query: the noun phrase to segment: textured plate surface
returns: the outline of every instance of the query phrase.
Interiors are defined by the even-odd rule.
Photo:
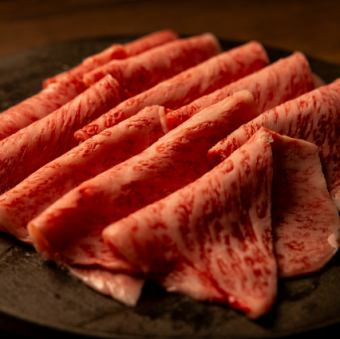
[[[273,310],[259,321],[251,321],[226,307],[197,302],[185,297],[166,293],[151,283],[147,284],[137,307],[128,308],[91,290],[53,264],[43,262],[33,249],[20,243],[8,236],[0,234],[0,331],[20,333],[34,338],[59,337],[61,331],[72,336],[108,338],[175,336],[250,338],[279,337],[296,334],[308,331],[327,327],[328,331],[340,322],[340,254],[336,256],[322,272],[306,277],[288,280],[280,283],[278,300]],[[125,42],[128,38],[108,37],[91,40],[84,40],[62,43],[33,50],[7,58],[0,59],[0,111],[37,92],[44,78],[76,64],[84,57],[102,49],[113,42]],[[329,82],[340,76],[340,66],[334,65],[309,58],[314,72]],[[272,61],[291,52],[267,48]],[[225,49],[235,46],[235,42],[221,41]]]

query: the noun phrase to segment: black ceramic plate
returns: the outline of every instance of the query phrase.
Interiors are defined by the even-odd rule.
[[[279,337],[296,334],[327,327],[340,323],[340,255],[336,256],[322,272],[303,278],[289,280],[280,283],[277,303],[273,310],[260,320],[252,321],[226,307],[194,301],[185,297],[166,293],[156,286],[147,283],[137,307],[133,308],[126,307],[91,290],[64,271],[51,264],[44,263],[32,249],[5,235],[0,235],[0,331],[14,332],[37,338],[43,338],[64,335],[95,336],[101,338],[110,338],[170,336],[249,338]],[[77,63],[86,56],[102,49],[113,42],[125,42],[128,38],[109,37],[101,39],[74,41],[41,48],[0,60],[0,111],[33,94],[39,90],[42,80]],[[310,58],[313,70],[328,82],[340,76],[340,67]],[[267,48],[272,60],[288,55],[288,51]],[[225,49],[235,46],[235,42],[221,41]]]

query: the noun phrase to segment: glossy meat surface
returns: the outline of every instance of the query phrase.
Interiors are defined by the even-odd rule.
[[[195,99],[261,68],[268,64],[268,58],[264,49],[258,42],[250,42],[213,57],[208,60],[156,85],[148,90],[126,100],[75,133],[75,136],[78,141],[82,141],[98,133],[103,130],[112,126],[136,113],[145,106],[156,104],[165,106],[168,109],[176,109],[191,102]]]
[[[110,270],[129,273],[134,272],[134,268],[117,256],[102,242],[101,233],[104,226],[113,221],[117,220],[142,207],[165,196],[173,191],[194,180],[210,169],[206,157],[206,152],[214,143],[227,133],[257,114],[254,110],[252,96],[246,91],[237,94],[203,111],[176,129],[167,134],[141,153],[83,183],[63,196],[29,223],[28,229],[35,247],[46,257],[57,261],[68,266],[89,268],[94,266],[100,266]]]
[[[210,94],[201,97],[187,105],[168,113],[166,119],[168,128],[171,129],[177,126],[202,109],[221,100],[226,97],[240,90],[248,90],[253,94],[255,101],[258,106],[258,111],[262,112],[266,110],[313,89],[314,85],[313,75],[311,71],[307,60],[302,53],[294,53],[293,55],[282,59],[258,71],[219,89]]]
[[[124,97],[128,98],[148,89],[160,82],[173,76],[188,68],[198,64],[217,54],[220,50],[219,44],[216,38],[211,34],[205,34],[191,38],[176,40],[124,60],[114,60],[84,75],[83,80],[88,86],[96,82],[109,73],[115,78],[123,88]]]
[[[248,140],[260,127],[264,127],[285,135],[306,140],[316,144],[320,150],[320,155],[329,191],[339,210],[340,208],[340,103],[340,79],[331,84],[319,88],[267,111],[260,115],[256,118],[242,126],[212,148],[209,152],[209,157],[213,163],[217,163],[229,155]]]
[[[149,146],[164,134],[159,120],[165,109],[160,106],[151,106],[119,124],[108,129],[62,155],[43,166],[26,178],[12,189],[0,196],[0,223],[1,227],[21,240],[28,241],[27,223],[60,197],[84,181],[100,173],[140,152]]]
[[[120,90],[119,84],[109,75],[101,81],[91,87],[71,101],[57,110],[45,117],[18,131],[7,138],[0,141],[0,192],[3,193],[17,184],[40,167],[67,151],[76,145],[73,135],[74,131],[101,114],[118,102],[120,98],[119,94]]]
[[[48,88],[42,90],[38,93],[32,96],[9,108],[0,114],[0,140],[4,139],[21,129],[46,116],[71,100],[81,93],[86,88],[81,82],[75,81],[71,82],[62,82],[52,85]]]

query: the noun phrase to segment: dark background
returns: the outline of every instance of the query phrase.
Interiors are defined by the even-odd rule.
[[[175,0],[170,1],[68,0],[0,0],[0,56],[18,52],[34,47],[71,39],[120,34],[139,34],[163,28],[172,28],[181,33],[191,34],[211,31],[222,38],[241,40],[257,39],[270,46],[302,51],[324,60],[340,64],[340,1],[318,0],[288,0],[284,1],[262,0],[218,1],[214,0],[196,1]]]

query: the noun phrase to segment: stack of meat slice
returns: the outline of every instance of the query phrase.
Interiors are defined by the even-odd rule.
[[[46,80],[41,92],[4,112],[0,117],[0,229],[34,246],[46,259],[55,261],[91,287],[128,305],[136,305],[146,278],[156,280],[169,291],[183,293],[197,299],[227,304],[253,318],[259,317],[270,309],[275,300],[278,276],[292,276],[314,272],[326,264],[338,249],[339,218],[335,203],[340,207],[339,141],[340,129],[340,81],[315,89],[315,78],[304,55],[297,52],[270,65],[265,51],[258,42],[250,42],[217,55],[220,48],[216,39],[211,33],[180,40],[173,31],[160,31],[124,45],[114,45],[86,59],[76,67]]]
[[[246,141],[262,126],[292,137],[304,139],[309,141],[319,146],[320,154],[330,192],[339,210],[340,210],[340,100],[340,79],[331,84],[320,88],[301,96],[295,100],[288,101],[283,104],[265,112],[255,119],[244,125],[219,143],[209,151],[209,155],[212,160],[218,162],[229,155]]]
[[[121,59],[140,54],[152,48],[166,43],[175,40],[177,36],[174,32],[168,31],[161,31],[147,36],[125,45],[113,45],[104,51],[88,58],[80,65],[72,70],[62,73],[52,78],[47,79],[44,83],[44,87],[47,87],[37,94],[27,99],[3,112],[0,116],[0,140],[12,134],[20,129],[45,116],[63,105],[75,97],[83,91],[85,87],[82,81],[82,76],[87,72],[114,59]]]
[[[106,130],[76,147],[42,167],[1,198],[2,215],[1,220],[2,225],[11,233],[23,240],[27,240],[26,223],[69,190],[86,180],[141,151],[149,146],[168,130],[161,122],[165,115],[165,108],[147,106],[153,104],[161,104],[175,108],[206,93],[222,84],[226,84],[267,64],[267,56],[261,45],[254,42],[231,50],[189,69],[170,79],[161,83],[139,95],[125,101],[101,117],[111,116],[113,111],[119,112],[119,120],[127,119],[121,123]],[[49,128],[45,128],[51,120],[59,121],[57,110],[47,117],[6,139],[2,144],[3,149],[12,149],[13,158],[18,159],[15,168],[25,168],[22,178],[33,172],[31,165],[26,165],[30,158],[37,154],[39,145],[35,140],[29,144],[27,139],[32,135],[41,137],[44,129],[47,138],[52,136]],[[311,74],[302,66],[297,73],[292,69],[287,76],[281,76],[282,66],[288,66],[292,60],[293,64],[304,63],[303,59],[287,58],[279,68],[275,65],[268,67],[268,73],[273,68],[277,76],[288,89],[291,98],[299,93],[294,86],[290,86],[292,77],[297,77],[300,85],[299,90],[307,90],[311,84],[310,79],[306,81],[306,74]],[[38,158],[40,166],[52,159],[52,151],[56,150],[51,140],[44,140],[51,148],[44,159],[43,155]],[[70,123],[66,130],[64,122],[59,128],[63,142],[64,152],[67,146],[64,133],[69,133]],[[20,181],[16,173],[13,180],[19,180],[14,183],[7,178],[3,180],[7,189]],[[270,92],[268,87],[273,88],[269,82],[262,82],[263,92]],[[286,92],[280,92],[277,100],[282,101],[286,97]],[[260,104],[264,106],[268,99],[264,95]],[[20,156],[22,148],[25,144],[25,158]],[[68,110],[70,117],[74,117],[74,110]],[[119,101],[119,90],[115,96]],[[81,173],[75,177],[74,171]],[[112,89],[107,93],[115,93]],[[8,151],[5,158],[9,158]],[[71,138],[72,144],[75,139]],[[145,110],[140,111],[144,106]],[[10,166],[14,167],[12,162]]]
[[[133,41],[124,45],[120,44],[113,44],[104,50],[85,59],[78,65],[70,69],[69,70],[47,79],[43,83],[44,87],[48,87],[50,84],[60,82],[68,81],[76,79],[82,81],[82,77],[87,73],[94,70],[94,69],[107,63],[113,60],[119,60],[124,59],[141,54],[142,53],[153,48],[175,40],[178,38],[177,34],[170,30],[164,30],[147,35]]]
[[[216,54],[220,51],[219,43],[212,34],[204,34],[195,37],[173,41],[140,54],[123,60],[113,60],[89,72],[84,74],[83,79],[86,85],[90,86],[108,74],[110,74],[116,78],[122,86],[124,95],[129,97],[149,88],[161,81],[174,75],[189,67],[197,64]]]
[[[48,162],[76,145],[76,142],[73,136],[75,130],[104,112],[113,105],[119,102],[120,97],[119,92],[120,86],[115,79],[109,75],[60,108],[41,119],[36,121],[6,138],[0,141],[0,192],[4,192],[14,186],[34,171]]]
[[[119,122],[135,114],[140,110],[148,105],[157,104],[163,105],[168,109],[176,109],[220,87],[228,84],[260,69],[267,65],[269,61],[265,51],[259,43],[254,41],[220,54],[197,66],[187,70],[168,80],[162,82],[148,90],[125,101],[80,130],[74,134],[80,142]],[[304,71],[303,68],[299,68],[298,83],[300,79],[300,74]],[[302,80],[302,89],[306,86]],[[287,88],[292,88],[288,84]]]
[[[159,35],[152,35],[134,43],[134,48],[130,49],[131,54],[122,60],[111,60],[101,54],[94,56],[86,62],[86,64],[91,64],[91,70],[95,71],[99,67],[104,67],[106,63],[110,65],[110,71],[101,73],[100,79],[111,72],[120,83],[121,88],[120,92],[121,98],[131,96],[147,89],[155,84],[205,60],[218,53],[220,48],[215,37],[210,34],[206,34],[186,39],[171,41],[175,37],[170,33],[163,33],[161,40]],[[45,84],[47,87],[37,94],[12,107],[0,115],[0,140],[52,112],[84,91],[86,87],[83,80],[89,69],[81,65],[75,69],[48,80]],[[129,50],[129,43],[124,48]],[[91,63],[90,60],[98,60]]]
[[[196,179],[210,169],[206,157],[206,153],[222,136],[238,127],[243,122],[247,121],[256,116],[256,112],[251,95],[247,92],[240,92],[208,108],[161,138],[144,151],[137,155],[84,182],[66,194],[46,209],[29,223],[29,231],[36,248],[48,258],[53,259],[74,269],[81,267],[88,268],[91,272],[91,266],[100,264],[107,276],[108,270],[112,271],[112,279],[114,284],[114,272],[131,272],[131,266],[126,264],[103,244],[101,238],[101,232],[105,225],[126,216],[140,208],[161,198]],[[101,275],[97,275],[92,284],[96,286],[103,286]],[[128,296],[128,292],[119,294]],[[84,278],[88,281],[88,273]],[[120,288],[125,289],[125,285]]]
[[[317,146],[308,142],[278,135],[262,128],[246,143],[216,167],[193,183],[121,220],[105,229],[104,238],[114,250],[145,274],[159,281],[170,291],[180,292],[200,300],[210,300],[227,303],[253,317],[258,317],[268,310],[273,303],[276,293],[277,273],[274,246],[279,259],[279,265],[283,272],[301,273],[301,260],[308,265],[307,271],[320,267],[333,255],[337,248],[336,239],[338,235],[339,222],[337,212],[329,197],[323,176]],[[298,245],[293,242],[301,242],[299,249],[301,253],[298,259],[294,257]],[[286,217],[287,211],[295,214]],[[271,195],[281,197],[272,200]],[[280,203],[291,200],[289,204]],[[313,210],[314,206],[320,210]],[[275,241],[273,245],[273,232]]]

